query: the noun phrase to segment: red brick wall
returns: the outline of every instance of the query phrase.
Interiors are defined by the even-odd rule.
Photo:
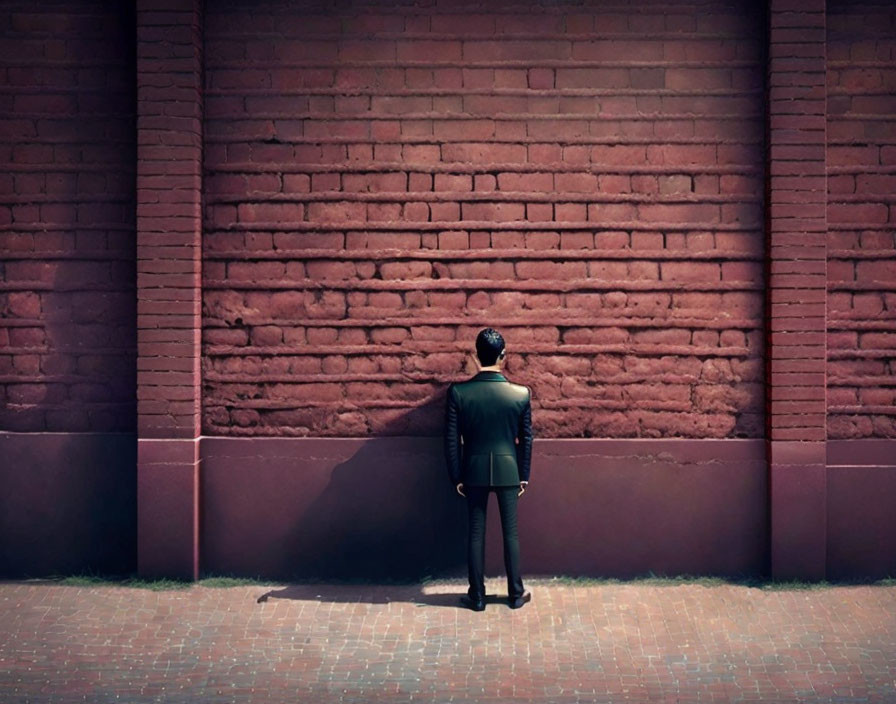
[[[466,374],[463,353],[480,325],[497,324],[509,337],[511,378],[533,386],[543,436],[762,436],[761,201],[763,18],[753,5],[647,5],[637,17],[622,7],[570,12],[562,4],[521,13],[505,5],[471,19],[459,5],[416,11],[372,4],[316,16],[277,2],[263,12],[244,3],[208,3],[204,374],[206,433],[351,435],[436,432],[443,385]],[[4,88],[0,102],[0,272],[0,428],[11,430],[117,430],[134,428],[134,115],[133,14],[101,2],[5,3],[0,18]],[[827,5],[828,150],[828,433],[831,438],[893,437],[894,272],[892,153],[893,10],[883,5],[836,0]]]
[[[893,382],[896,366],[896,216],[896,94],[896,9],[891,5],[829,0],[827,21],[828,197],[828,432],[830,438],[896,437],[896,386]]]
[[[135,429],[135,298],[134,189],[135,153],[133,37],[134,19],[123,3],[81,2],[4,2],[0,15],[0,243],[0,429],[20,431],[114,431]]]
[[[346,435],[439,433],[445,384],[466,377],[465,356],[479,327],[494,324],[508,339],[508,375],[532,387],[540,437],[759,437],[763,436],[763,311],[764,9],[754,3],[729,1],[707,5],[681,2],[587,8],[562,3],[514,5],[442,4],[432,8],[403,7],[397,3],[342,5],[343,12],[309,13],[289,4],[209,3],[206,10],[203,433],[224,435]]]

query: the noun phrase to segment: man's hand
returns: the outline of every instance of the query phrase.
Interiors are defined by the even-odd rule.
[[[528,481],[523,481],[521,482],[520,483],[520,491],[518,492],[518,496],[521,496],[526,490],[528,483]]]
[[[455,486],[457,491],[460,495],[465,497],[465,495],[463,491],[463,483],[459,483]]]

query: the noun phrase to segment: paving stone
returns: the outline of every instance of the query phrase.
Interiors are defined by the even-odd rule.
[[[158,591],[121,586],[68,586],[50,582],[0,582],[0,702],[250,702],[254,701],[361,702],[688,702],[896,702],[896,587],[872,585],[806,590],[766,590],[737,585],[575,584],[529,579],[534,601],[514,611],[501,599],[502,579],[489,579],[487,609],[479,614],[459,607],[458,598],[467,585],[457,580],[393,586],[329,584],[262,585]]]

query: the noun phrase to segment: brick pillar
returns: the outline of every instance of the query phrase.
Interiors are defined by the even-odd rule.
[[[141,575],[197,578],[199,567],[198,536],[198,443],[200,423],[201,247],[202,105],[201,67],[202,25],[199,1],[137,0],[138,163],[137,167],[138,335],[138,570]]]
[[[769,258],[768,375],[768,432],[770,475],[771,546],[771,577],[776,578],[822,579],[825,575],[826,511],[826,315],[826,169],[825,0],[769,0],[769,186],[768,254]]]

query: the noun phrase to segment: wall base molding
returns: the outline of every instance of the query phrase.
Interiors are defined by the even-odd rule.
[[[201,437],[194,440],[140,440],[129,434],[57,433],[0,433],[0,481],[7,489],[0,499],[0,564],[3,576],[42,576],[88,572],[195,578],[204,573],[283,579],[314,578],[418,579],[430,575],[465,576],[466,503],[453,492],[444,467],[440,437],[330,438],[251,438]],[[535,441],[531,488],[519,503],[522,557],[525,574],[630,577],[650,573],[814,579],[882,578],[896,573],[896,440],[848,440],[809,445],[768,443],[764,440],[542,439]],[[487,573],[503,575],[498,508],[492,499],[488,515]]]

